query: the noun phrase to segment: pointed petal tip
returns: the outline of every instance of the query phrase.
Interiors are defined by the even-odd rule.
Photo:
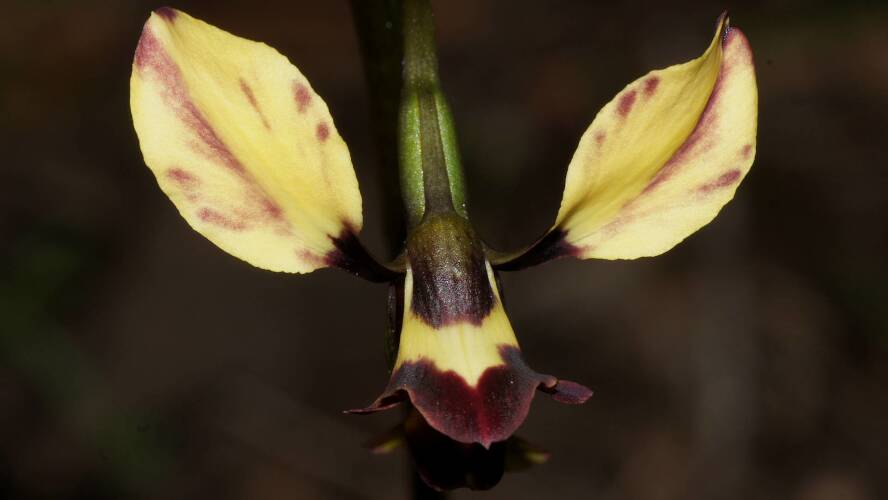
[[[344,410],[342,413],[352,415],[366,415],[390,409],[400,405],[406,398],[401,396],[399,392],[389,395],[384,395],[367,407],[361,408]]]
[[[592,397],[594,391],[583,385],[572,381],[564,380],[558,380],[550,386],[542,385],[541,390],[551,395],[554,400],[561,403],[577,405],[582,404]]]
[[[154,10],[153,13],[170,23],[174,22],[180,11],[168,6],[164,6]]]

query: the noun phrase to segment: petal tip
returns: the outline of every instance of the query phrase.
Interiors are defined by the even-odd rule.
[[[394,408],[407,399],[407,396],[403,390],[396,390],[392,391],[386,390],[379,398],[370,405],[363,408],[344,410],[343,414],[360,415],[365,415]]]
[[[558,380],[550,386],[542,386],[541,390],[550,394],[555,401],[566,404],[578,405],[584,403],[593,396],[593,391],[584,385],[572,381],[564,380]]]
[[[179,13],[179,11],[171,7],[165,6],[153,10],[153,14],[154,14],[168,22],[171,23],[175,22],[175,20]]]

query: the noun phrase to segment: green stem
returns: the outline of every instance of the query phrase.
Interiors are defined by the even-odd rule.
[[[413,228],[427,216],[454,211],[467,218],[464,184],[453,123],[450,111],[440,87],[432,11],[429,0],[404,0],[403,5],[404,63],[399,130],[401,184],[409,226]]]

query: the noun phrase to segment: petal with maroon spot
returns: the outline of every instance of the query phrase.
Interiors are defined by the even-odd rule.
[[[145,161],[163,190],[192,227],[227,252],[258,267],[277,271],[304,272],[331,265],[350,265],[369,258],[354,238],[362,226],[362,202],[347,146],[336,129],[328,108],[298,69],[273,48],[229,34],[175,9],[166,8],[157,10],[145,24],[135,55],[131,79],[131,112]],[[359,252],[354,255],[342,255],[343,249]]]
[[[730,26],[724,13],[718,20],[716,31],[708,48],[702,56],[689,62],[652,72],[630,84],[600,111],[582,138],[569,166],[561,206],[554,226],[542,239],[524,251],[494,259],[496,269],[515,269],[563,256],[583,258],[628,259],[661,254],[710,222],[733,197],[738,186],[751,167],[755,153],[757,121],[757,89],[752,55],[748,41],[740,30]]]

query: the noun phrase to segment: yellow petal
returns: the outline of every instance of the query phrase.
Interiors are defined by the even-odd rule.
[[[268,45],[239,38],[178,11],[163,8],[152,14],[143,30],[135,56],[131,80],[131,110],[144,158],[164,191],[192,227],[227,252],[258,267],[276,271],[307,272],[330,264],[336,258],[336,240],[358,233],[362,225],[362,203],[349,152],[334,125],[327,106],[296,67]]]
[[[602,109],[584,134],[569,166],[563,198],[553,234],[562,234],[571,254],[583,258],[629,259],[663,253],[712,220],[723,206],[731,200],[738,185],[750,168],[755,152],[757,112],[757,91],[752,57],[747,40],[739,30],[728,27],[727,17],[722,15],[710,46],[701,57],[687,63],[652,72],[630,84]]]

